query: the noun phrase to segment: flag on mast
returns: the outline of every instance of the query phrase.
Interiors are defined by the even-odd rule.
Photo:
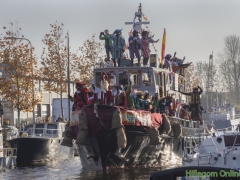
[[[161,62],[160,62],[163,66],[164,62],[165,53],[166,39],[166,32],[164,27],[163,39],[162,40],[162,45],[161,58]]]

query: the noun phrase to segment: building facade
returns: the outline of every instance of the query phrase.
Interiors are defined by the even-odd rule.
[[[38,121],[45,119],[48,114],[52,119],[53,120],[54,120],[58,117],[56,117],[52,115],[52,110],[55,108],[59,108],[57,107],[53,107],[53,103],[53,99],[60,99],[60,94],[58,94],[54,92],[49,92],[44,89],[43,82],[40,80],[35,80],[35,92],[40,98],[41,96],[41,100],[35,107],[35,112],[34,110],[35,116],[35,122]],[[3,107],[4,111],[3,118],[3,124],[7,124],[13,126],[17,126],[17,121],[18,117],[17,115],[17,111],[13,111],[10,107],[9,109],[10,103],[5,101],[6,100],[0,97],[0,102],[2,102]],[[24,123],[28,123],[33,121],[33,112],[23,112],[23,110],[20,114],[20,119],[22,124]],[[75,84],[71,83],[70,88],[70,94],[73,95],[75,91]],[[66,99],[67,97],[68,99],[68,93],[63,93],[62,98]],[[54,106],[59,106],[55,102]]]

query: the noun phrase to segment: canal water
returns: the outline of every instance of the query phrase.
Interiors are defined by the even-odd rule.
[[[44,166],[27,167],[19,168],[16,167],[11,169],[7,168],[0,171],[0,179],[3,180],[75,180],[79,179],[90,180],[145,180],[149,179],[151,174],[160,170],[160,168],[139,168],[123,169],[104,171],[96,171],[82,170],[82,168],[79,157],[76,157],[68,159],[62,160],[58,160],[51,162]]]

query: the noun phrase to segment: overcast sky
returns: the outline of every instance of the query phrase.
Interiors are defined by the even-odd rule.
[[[224,49],[224,37],[235,34],[239,37],[240,29],[240,25],[239,21],[240,13],[240,0],[145,0],[86,0],[0,0],[0,24],[1,28],[0,33],[4,33],[3,26],[8,26],[9,22],[18,22],[18,26],[22,28],[22,34],[30,40],[36,51],[39,61],[43,45],[42,40],[45,34],[50,32],[50,25],[56,21],[63,22],[65,33],[69,32],[70,36],[70,45],[72,49],[76,49],[82,45],[83,41],[95,33],[98,35],[102,30],[109,29],[111,34],[115,29],[123,29],[123,36],[127,39],[131,26],[124,23],[133,20],[135,11],[137,11],[139,3],[142,3],[143,8],[143,12],[150,22],[149,28],[155,35],[154,39],[160,39],[155,46],[160,56],[161,50],[161,44],[163,33],[163,29],[166,28],[166,53],[173,55],[176,50],[177,56],[181,58],[186,55],[186,62],[208,61],[209,55],[213,50],[215,56]],[[152,47],[152,52],[155,52]]]

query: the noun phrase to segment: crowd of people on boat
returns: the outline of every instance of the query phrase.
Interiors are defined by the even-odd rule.
[[[96,85],[92,81],[92,86],[93,92],[91,96],[89,96],[89,91],[84,82],[76,82],[76,91],[74,97],[70,97],[73,102],[74,100],[72,111],[83,109],[84,105],[98,104],[96,105],[103,105],[120,106],[127,109],[132,110],[140,110],[149,111],[153,110],[157,113],[164,113],[169,116],[182,118],[188,120],[198,120],[202,121],[201,113],[205,111],[201,105],[200,98],[200,94],[204,91],[199,87],[194,87],[192,92],[181,92],[181,93],[191,97],[190,103],[182,104],[172,96],[174,95],[161,96],[157,93],[153,96],[147,91],[142,92],[132,88],[131,80],[129,85],[124,86],[120,84],[118,86],[114,86],[115,91],[112,90],[113,87],[109,86],[107,73],[103,72],[101,75],[101,81]]]
[[[125,39],[122,35],[121,31],[123,30],[121,29],[117,29],[112,33],[114,34],[109,34],[109,30],[107,28],[104,32],[100,32],[99,39],[105,41],[106,59],[105,59],[107,66],[111,66],[111,62],[113,62],[113,66],[116,67],[118,63],[118,67],[121,66],[121,59],[125,59],[127,57],[123,54],[128,48],[131,62],[131,66],[133,66],[133,61],[136,57],[138,61],[137,65],[140,66],[141,62],[141,57],[143,57],[142,63],[145,68],[148,64],[148,62],[150,57],[150,53],[151,51],[149,45],[151,43],[156,43],[160,40],[153,40],[153,36],[149,35],[149,31],[143,30],[142,29],[141,33],[135,29],[129,33],[128,44],[127,46],[125,40]],[[174,72],[184,66],[183,62],[184,64],[185,56],[183,59],[176,57],[176,53],[175,52],[173,58],[171,54],[167,54],[164,59],[164,63],[162,67]],[[140,36],[139,34],[141,34],[141,38]]]
[[[141,38],[138,31],[134,29],[132,33],[131,31],[128,40],[128,46],[127,48],[129,51],[131,62],[132,67],[133,65],[133,61],[135,56],[138,60],[138,66],[140,66],[141,55],[142,57],[143,55],[143,66],[147,66],[150,55],[150,52],[149,43],[156,43],[160,40],[153,40],[153,36],[150,36],[148,31],[143,30],[141,33]],[[107,59],[107,62],[110,62],[110,53],[112,56],[112,60],[114,63],[114,67],[116,67],[116,63],[118,63],[118,66],[121,66],[121,62],[122,56],[124,52],[126,49],[126,44],[125,39],[122,35],[121,31],[123,30],[121,29],[116,29],[113,34],[109,34],[109,30],[106,29],[104,32],[100,32],[99,39],[105,41],[105,47]]]

